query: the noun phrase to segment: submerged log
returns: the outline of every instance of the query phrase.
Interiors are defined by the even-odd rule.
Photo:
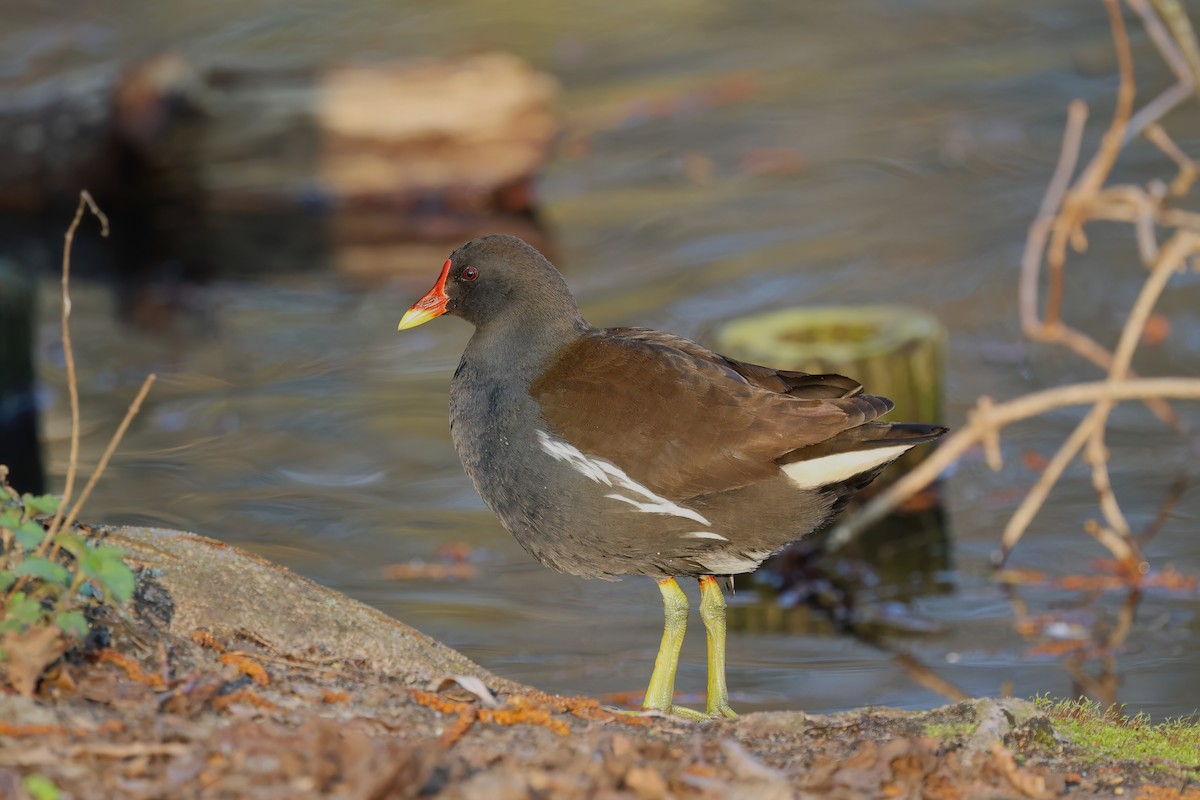
[[[466,213],[526,213],[533,210],[533,194],[512,189],[529,182],[542,162],[556,128],[551,106],[555,88],[553,81],[510,54],[491,53],[453,61],[431,60],[397,64],[335,66],[313,75],[222,70],[209,75],[202,103],[208,118],[207,133],[194,156],[202,183],[218,208],[254,208],[264,203],[332,202],[338,204],[388,206],[410,210],[439,205]]]

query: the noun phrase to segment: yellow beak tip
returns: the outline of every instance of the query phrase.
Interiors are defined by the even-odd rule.
[[[399,331],[412,328],[420,325],[432,319],[436,316],[423,310],[413,309],[405,313],[398,325],[397,330]]]

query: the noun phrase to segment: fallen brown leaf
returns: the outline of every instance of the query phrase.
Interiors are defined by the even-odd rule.
[[[102,663],[111,663],[124,671],[129,678],[145,685],[155,688],[163,688],[165,684],[161,676],[145,672],[134,660],[119,652],[111,649],[105,649],[96,653],[97,660]]]
[[[3,648],[8,654],[6,673],[8,681],[17,692],[27,697],[34,693],[38,680],[45,668],[58,659],[66,649],[66,643],[62,636],[62,631],[56,626],[51,625],[42,627],[34,627],[22,633],[9,632],[4,635]]]
[[[636,765],[629,768],[624,777],[624,784],[640,800],[658,800],[667,796],[668,790],[667,782],[661,773],[649,766],[641,765]]]
[[[237,653],[225,653],[220,656],[220,663],[234,666],[241,672],[250,677],[258,686],[265,686],[269,684],[269,679],[263,666],[248,656]]]
[[[1017,765],[1010,751],[998,742],[992,746],[991,751],[995,760],[1012,785],[1025,796],[1040,800],[1048,800],[1058,795],[1048,789],[1044,776],[1022,768]]]

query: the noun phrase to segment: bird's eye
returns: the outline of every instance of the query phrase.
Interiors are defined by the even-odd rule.
[[[478,276],[478,270],[473,267],[466,267],[461,274],[462,279],[468,281],[474,281]]]

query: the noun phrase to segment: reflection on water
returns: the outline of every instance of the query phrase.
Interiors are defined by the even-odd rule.
[[[1047,9],[1037,2],[960,4],[949,2],[754,5],[653,3],[634,15],[601,3],[577,15],[544,1],[499,5],[471,0],[407,8],[376,2],[344,4],[325,18],[286,3],[244,2],[237,22],[194,3],[188,16],[149,2],[121,20],[63,22],[26,9],[2,36],[9,41],[54,40],[0,65],[29,83],[115,67],[121,55],[177,39],[198,58],[267,61],[511,47],[561,78],[568,139],[542,181],[546,215],[563,268],[593,323],[649,325],[704,339],[721,319],[754,310],[800,304],[901,302],[933,311],[949,329],[947,420],[959,421],[979,393],[1002,397],[1095,374],[1088,366],[1016,340],[1015,269],[1025,231],[1052,168],[1067,101],[1078,95],[1107,110],[1113,90],[1107,28],[1099,6]],[[363,289],[312,263],[252,280],[220,278],[192,293],[165,335],[115,322],[113,295],[101,284],[81,283],[75,291],[74,326],[83,402],[85,459],[94,461],[146,371],[162,376],[91,503],[88,518],[185,528],[240,544],[395,615],[504,675],[550,690],[598,694],[641,690],[656,650],[661,621],[658,593],[648,580],[584,581],[551,573],[531,561],[484,508],[459,468],[447,433],[445,392],[469,329],[456,319],[395,335],[397,317],[430,284],[441,262],[433,257],[426,270]],[[1015,498],[1037,477],[1018,458],[1064,436],[1077,417],[1064,411],[1010,431],[1005,471],[992,475],[978,458],[967,458],[945,488],[956,562],[952,576],[915,563],[911,595],[875,599],[905,603],[903,618],[922,625],[889,641],[970,694],[1072,694],[1074,685],[1054,654],[1032,651],[1013,628],[1014,610],[985,569]],[[825,710],[875,703],[917,708],[941,702],[882,650],[812,628],[750,624],[730,635],[729,678],[736,707]],[[1200,705],[1195,669],[1200,660],[1193,595],[1151,590],[1120,653],[1118,700],[1156,714],[1189,712]],[[1131,405],[1114,415],[1115,479],[1130,509],[1149,519],[1174,475],[1165,465],[1195,463],[1194,452]],[[1100,551],[1080,530],[1094,500],[1085,474],[1063,483],[1013,558],[1056,574],[1080,572]],[[1094,250],[1089,280],[1071,288],[1085,326],[1105,333],[1140,281],[1128,252]],[[38,361],[47,392],[48,471],[56,481],[65,473],[67,416],[52,283],[46,279]],[[1148,550],[1153,564],[1200,565],[1200,491],[1186,489]],[[433,557],[449,541],[483,554],[477,578],[464,581],[386,580],[383,565]],[[1196,362],[1200,341],[1186,335],[1151,354],[1144,370]],[[685,644],[679,687],[699,691],[704,684],[703,637],[693,633]],[[730,75],[753,75],[727,102],[667,102],[664,98],[697,98]],[[1027,605],[1054,609],[1078,595],[1049,585],[1024,589]],[[1185,277],[1174,302],[1180,310],[1200,308],[1200,281]],[[1115,620],[1122,599],[1101,595],[1095,608]],[[738,592],[732,614],[748,616],[752,592]],[[253,263],[222,265],[221,274],[254,275]],[[1151,156],[1135,150],[1126,170],[1145,169]]]

